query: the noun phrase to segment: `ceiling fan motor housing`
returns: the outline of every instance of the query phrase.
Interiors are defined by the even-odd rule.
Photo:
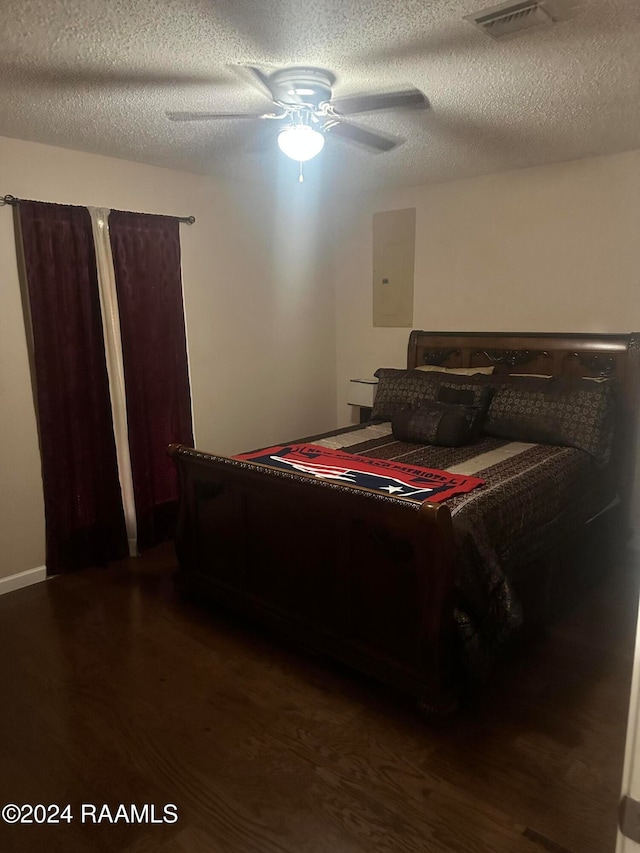
[[[331,100],[332,94],[332,86],[335,82],[335,77],[331,72],[320,69],[300,67],[295,67],[275,71],[267,79],[277,101],[292,107],[299,106],[307,106],[317,110],[322,104]]]

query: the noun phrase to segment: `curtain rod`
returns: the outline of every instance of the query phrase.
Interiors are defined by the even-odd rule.
[[[10,194],[5,195],[0,197],[0,206],[10,205],[11,206],[16,206],[20,200],[20,199]],[[194,216],[182,217],[171,217],[176,218],[179,222],[184,223],[188,225],[194,224],[196,220]]]

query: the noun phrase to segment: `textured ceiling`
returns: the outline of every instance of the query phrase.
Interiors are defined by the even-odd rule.
[[[308,179],[331,186],[369,188],[419,184],[640,148],[640,0],[555,0],[559,23],[496,42],[463,20],[463,16],[494,4],[480,0],[256,0],[0,0],[0,134],[162,166],[244,180],[260,180],[283,170],[295,178],[296,165],[277,152],[274,123],[230,120],[213,123],[178,124],[167,121],[165,110],[264,112],[270,105],[234,65],[253,64],[267,71],[292,65],[311,65],[330,69],[337,77],[333,96],[414,86],[426,93],[432,108],[426,112],[390,111],[357,116],[358,124],[407,141],[389,153],[375,154],[330,138],[321,155],[307,166]]]

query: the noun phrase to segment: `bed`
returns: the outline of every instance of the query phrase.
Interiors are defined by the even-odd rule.
[[[470,333],[413,331],[409,338],[407,368],[382,368],[372,422],[301,440],[304,445],[411,469],[436,469],[482,481],[476,487],[439,501],[398,498],[396,488],[383,491],[268,463],[224,457],[182,446],[170,446],[180,480],[180,510],[176,541],[179,587],[239,612],[416,697],[424,711],[438,712],[453,709],[470,683],[484,678],[524,625],[548,618],[557,589],[568,584],[578,548],[605,519],[615,518],[615,535],[620,541],[627,533],[635,451],[640,338],[633,334]],[[445,424],[468,425],[471,432],[458,446],[449,446],[458,434],[443,428]],[[443,442],[432,443],[435,422]]]

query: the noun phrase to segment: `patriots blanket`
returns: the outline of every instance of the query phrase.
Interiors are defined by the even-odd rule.
[[[484,483],[483,479],[383,459],[361,456],[340,450],[328,448],[312,444],[297,443],[288,445],[277,446],[232,457],[240,460],[310,475],[320,479],[363,487],[385,494],[419,503],[426,501],[439,502],[456,495],[468,492]]]

